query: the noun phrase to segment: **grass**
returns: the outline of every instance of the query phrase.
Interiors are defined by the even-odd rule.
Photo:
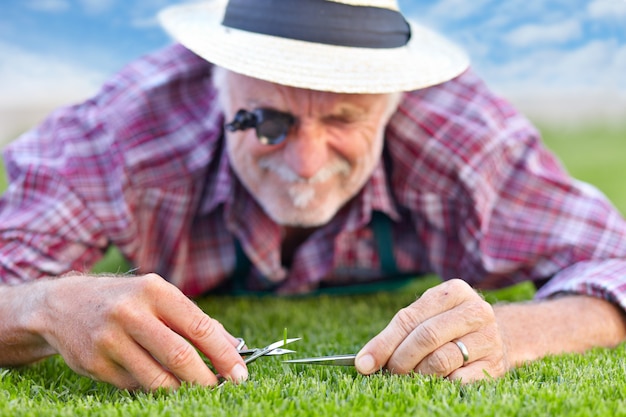
[[[279,358],[262,358],[250,366],[251,380],[240,386],[227,385],[217,391],[186,386],[174,393],[128,393],[74,374],[58,357],[21,369],[0,371],[0,415],[51,415],[62,416],[85,415],[119,416],[240,415],[251,416],[286,415],[320,416],[357,415],[397,416],[402,415],[457,416],[475,415],[488,416],[538,415],[607,416],[626,415],[626,404],[622,398],[624,390],[624,346],[614,350],[597,349],[585,355],[565,355],[547,358],[511,372],[503,378],[464,386],[438,378],[419,376],[405,377],[380,374],[369,377],[360,376],[353,369],[293,366],[283,365]],[[301,299],[207,298],[200,301],[200,306],[254,346],[281,339],[284,326],[289,329],[290,336],[304,335],[304,340],[291,345],[302,355],[356,351],[361,343],[385,325],[391,313],[410,301],[433,281],[423,283],[415,282],[403,291],[362,296],[314,297]]]
[[[496,380],[489,379],[465,386],[442,379],[422,376],[402,377],[385,374],[363,377],[350,368],[289,366],[282,364],[279,358],[262,358],[250,366],[250,381],[240,386],[227,385],[216,391],[187,385],[175,392],[131,393],[76,375],[56,356],[34,365],[16,369],[0,369],[0,415],[23,416],[40,415],[63,416],[85,415],[122,416],[236,415],[253,416],[283,415],[326,416],[346,415],[513,416],[523,415],[626,416],[626,402],[623,398],[626,391],[626,344],[614,349],[595,349],[584,355],[562,355],[549,357],[523,366]],[[260,346],[282,338],[285,327],[290,337],[302,336],[305,340],[292,344],[298,356],[353,352],[383,327],[398,309],[409,303],[424,290],[438,282],[436,277],[426,277],[396,291],[352,296],[320,296],[299,298],[209,297],[197,300],[200,307],[219,320],[234,334],[245,338],[250,346]],[[558,153],[574,176],[593,183],[608,194],[622,212],[626,212],[626,193],[621,186],[621,179],[626,177],[626,147],[622,143],[626,137],[626,130],[592,127],[570,132],[543,127],[547,144]],[[529,299],[533,293],[532,285],[522,284],[515,287],[484,293],[488,301]],[[125,270],[118,253],[114,251],[98,266],[99,270]]]
[[[606,194],[621,211],[626,214],[626,190],[625,186],[626,172],[626,125],[620,126],[589,126],[585,128],[579,128],[567,127],[561,128],[545,126],[541,129],[545,142],[562,160],[571,173],[577,178],[595,185]]]

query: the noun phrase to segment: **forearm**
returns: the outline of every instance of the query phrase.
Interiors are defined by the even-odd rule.
[[[534,360],[550,354],[558,354],[566,352],[583,352],[595,346],[614,347],[626,338],[626,323],[623,312],[613,304],[601,299],[584,296],[571,295],[550,300],[498,305],[494,306],[497,322],[505,343],[509,361],[512,366],[520,365],[527,361]]]
[[[0,366],[10,366],[27,364],[57,353],[35,329],[34,322],[38,309],[42,307],[42,295],[46,285],[45,280],[14,286],[0,285]]]

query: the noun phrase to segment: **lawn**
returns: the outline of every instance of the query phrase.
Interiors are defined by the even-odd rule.
[[[464,386],[438,378],[419,376],[404,377],[385,374],[363,377],[350,368],[310,368],[282,364],[279,358],[262,358],[250,366],[250,381],[240,386],[227,385],[218,390],[186,386],[173,393],[129,393],[76,375],[57,356],[21,369],[0,369],[0,415],[24,416],[31,415],[175,416],[184,415],[262,416],[277,415],[335,416],[340,415],[518,416],[551,415],[592,416],[626,416],[626,381],[626,345],[614,349],[596,349],[584,355],[563,355],[546,358],[515,370],[498,380],[488,380]],[[412,282],[400,290],[372,294],[294,298],[209,297],[197,300],[202,309],[218,319],[234,334],[245,338],[249,345],[258,346],[282,339],[285,327],[290,337],[300,336],[305,339],[292,345],[298,356],[354,352],[383,327],[398,309],[409,303],[426,288],[439,282],[434,276]],[[621,185],[626,173],[626,130],[595,127],[568,131],[544,127],[546,143],[560,155],[573,176],[593,183],[606,192],[622,212],[626,214],[626,191]],[[523,284],[516,287],[484,294],[489,301],[529,299],[533,291],[532,286]],[[119,260],[113,252],[98,268],[117,270]]]

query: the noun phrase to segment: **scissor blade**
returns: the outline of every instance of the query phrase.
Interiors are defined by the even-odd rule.
[[[280,348],[286,345],[291,343],[303,339],[301,338],[290,338],[292,339],[281,340],[273,343],[263,349],[267,351],[268,352],[278,348]]]
[[[335,355],[319,357],[315,357],[287,360],[283,361],[283,363],[300,364],[326,365],[339,366],[354,366],[355,362],[356,354],[345,354],[343,355]]]
[[[254,353],[243,361],[247,364],[250,363],[260,357],[266,355],[272,351],[285,345],[302,339],[300,338],[293,338],[291,339],[281,340],[273,343],[261,349]]]
[[[293,353],[297,352],[296,351],[288,349],[277,348],[273,350],[266,353],[266,356],[278,356]],[[246,356],[251,355],[257,352],[260,349],[256,348],[258,349],[252,349],[240,350],[239,352],[241,356]]]

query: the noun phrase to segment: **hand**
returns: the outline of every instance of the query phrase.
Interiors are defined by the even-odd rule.
[[[364,374],[370,374],[384,367],[393,373],[404,374],[414,371],[424,374],[437,375],[466,383],[484,378],[488,375],[495,377],[502,376],[509,368],[505,347],[492,307],[464,281],[455,279],[443,283],[426,291],[421,297],[409,306],[399,311],[386,328],[363,347],[357,356],[356,363],[358,371]],[[464,361],[463,354],[454,341],[461,341],[467,348],[469,359]]]
[[[40,334],[65,360],[70,367],[78,373],[113,384],[120,388],[134,390],[139,388],[154,390],[161,387],[176,388],[183,382],[205,385],[215,385],[218,379],[201,358],[194,346],[206,355],[219,373],[229,379],[239,381],[247,378],[246,366],[236,349],[237,340],[226,331],[221,324],[204,313],[175,287],[155,274],[138,277],[69,276],[47,281],[48,287],[38,325]]]

